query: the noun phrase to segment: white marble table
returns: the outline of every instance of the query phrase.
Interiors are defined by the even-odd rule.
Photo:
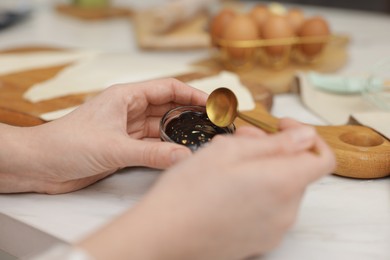
[[[390,259],[390,179],[366,180],[356,180],[332,176],[328,176],[310,186],[303,201],[297,222],[279,247],[272,253],[260,259],[384,259]],[[87,235],[109,221],[135,203],[148,189],[161,173],[154,170],[142,168],[130,168],[89,187],[73,193],[53,196],[34,194],[0,195],[0,249],[20,257],[59,241],[72,243]],[[48,0],[35,0],[36,10],[30,19],[6,31],[0,32],[0,48],[4,48],[34,44],[54,45],[66,47],[89,48],[113,51],[140,52],[134,42],[131,25],[126,20],[118,19],[105,22],[84,23],[64,16],[60,16],[51,10]],[[349,48],[350,60],[342,72],[351,72],[362,71],[381,58],[390,57],[390,17],[361,12],[349,12],[341,10],[304,7],[307,14],[323,13],[329,19],[334,30],[351,34],[352,41]],[[323,124],[321,120],[302,107],[297,96],[289,94],[275,96],[273,112],[274,116],[289,116],[308,123]],[[207,51],[191,51],[180,54],[185,58],[206,55]],[[156,55],[169,57],[170,52]]]

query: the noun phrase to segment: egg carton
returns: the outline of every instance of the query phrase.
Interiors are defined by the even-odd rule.
[[[332,34],[333,35],[302,37],[296,37],[268,39],[244,40],[234,41],[230,40],[213,38],[212,41],[213,45],[217,47],[217,56],[224,66],[226,68],[232,70],[239,70],[252,68],[258,64],[260,64],[277,69],[282,69],[291,62],[294,62],[302,64],[312,64],[321,62],[321,56],[326,52],[324,51],[330,43],[345,43],[349,41],[348,36]],[[309,44],[317,46],[318,51],[314,54],[307,55],[301,47]],[[278,51],[275,47],[281,47]],[[269,48],[275,48],[272,50]]]

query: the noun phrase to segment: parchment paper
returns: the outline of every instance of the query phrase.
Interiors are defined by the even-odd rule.
[[[390,139],[390,112],[384,111],[366,101],[360,94],[351,94],[345,95],[324,91],[314,87],[308,79],[307,75],[303,72],[297,74],[298,79],[299,79],[300,93],[304,105],[323,119],[332,125],[340,125],[347,124],[351,121],[355,121],[365,126],[370,127]]]

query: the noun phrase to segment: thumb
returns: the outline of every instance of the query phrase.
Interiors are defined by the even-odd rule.
[[[132,140],[129,146],[127,141],[126,149],[124,153],[125,162],[126,166],[143,166],[155,168],[163,169],[167,168],[176,163],[190,156],[192,153],[190,149],[182,145],[166,142],[138,140]]]

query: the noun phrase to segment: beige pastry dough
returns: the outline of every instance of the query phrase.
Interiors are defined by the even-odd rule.
[[[79,94],[102,90],[111,85],[118,83],[136,82],[145,80],[172,76],[190,72],[194,69],[183,63],[178,64],[172,62],[173,66],[167,66],[167,60],[155,58],[147,55],[133,55],[129,53],[107,53],[98,55],[94,57],[87,58],[82,61],[75,64],[64,69],[55,77],[46,81],[34,85],[24,94],[24,98],[31,102],[39,102],[45,100],[56,98],[73,94]]]
[[[236,95],[238,99],[239,103],[239,108],[241,111],[254,109],[255,105],[252,96],[250,92],[247,88],[242,85],[237,75],[229,72],[221,72],[220,74],[215,76],[192,81],[188,82],[189,85],[196,88],[201,90],[207,93],[211,93],[215,89],[222,86],[226,87],[232,90]],[[46,121],[54,120],[67,114],[73,111],[77,107],[73,107],[46,113],[41,115],[40,118]]]

